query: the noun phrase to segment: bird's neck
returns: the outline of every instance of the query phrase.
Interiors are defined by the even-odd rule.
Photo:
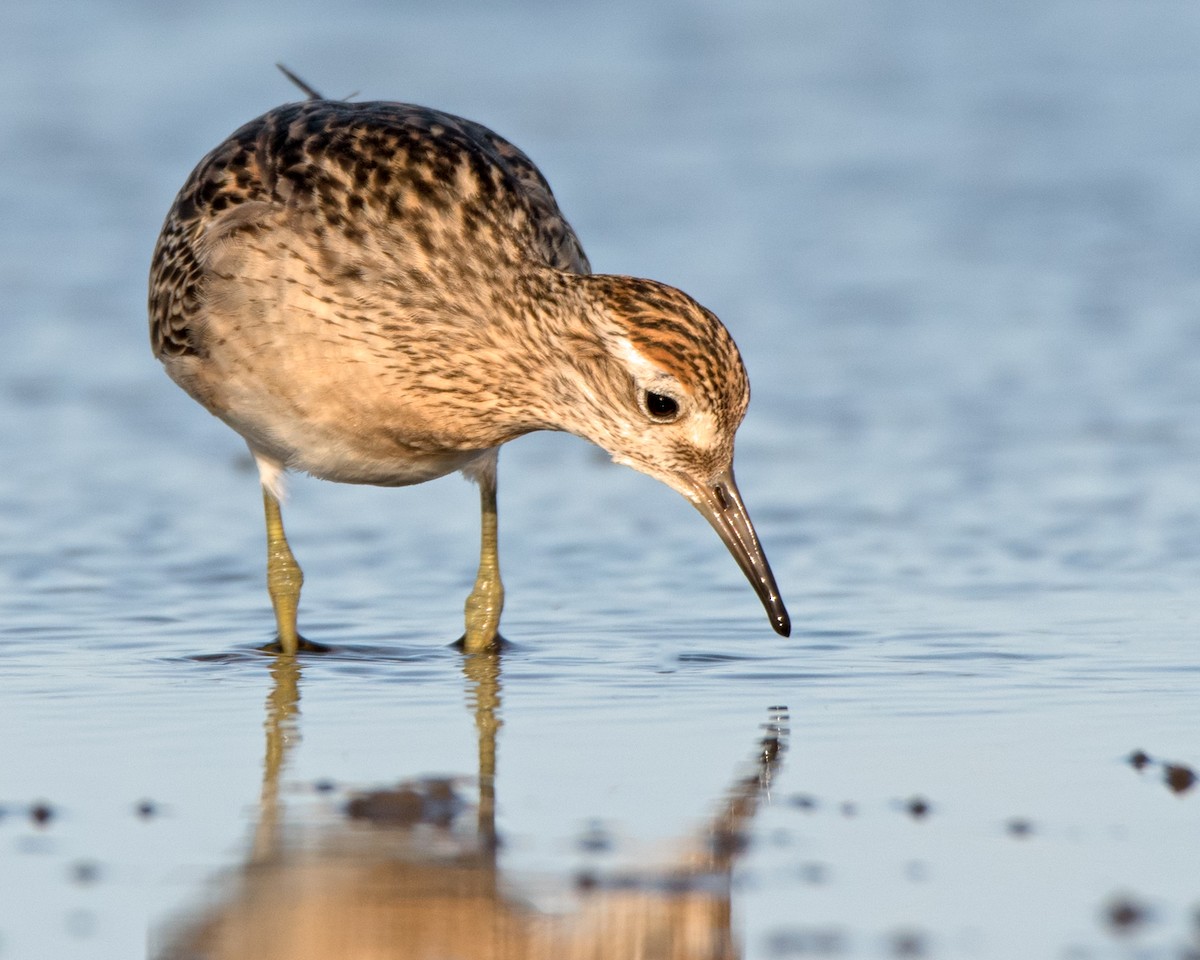
[[[522,371],[522,376],[498,387],[520,433],[542,430],[566,431],[600,443],[599,423],[613,402],[613,394],[627,390],[627,380],[613,360],[622,331],[597,291],[600,277],[542,268],[524,275],[514,297],[513,319],[517,327],[506,337],[515,351],[512,366]]]

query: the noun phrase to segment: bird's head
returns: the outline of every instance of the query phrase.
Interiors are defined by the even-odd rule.
[[[657,282],[622,276],[593,275],[580,278],[589,320],[585,333],[570,333],[556,392],[563,401],[560,428],[584,437],[606,450],[616,462],[628,465],[665,483],[688,499],[711,523],[757,592],[777,633],[787,636],[791,625],[773,576],[735,482],[733,470],[734,439],[749,402],[749,385],[744,366],[732,337],[717,317],[680,290]]]

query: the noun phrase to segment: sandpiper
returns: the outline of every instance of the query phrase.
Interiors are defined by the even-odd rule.
[[[534,430],[563,430],[590,440],[621,462],[660,480],[686,497],[712,524],[754,587],[777,633],[789,634],[789,617],[733,478],[734,436],[750,399],[747,376],[735,343],[718,318],[683,292],[653,280],[594,273],[542,174],[521,150],[479,123],[428,108],[393,102],[347,102],[324,99],[305,87],[309,100],[280,106],[241,127],[200,161],[176,197],[157,242],[150,275],[149,313],[152,349],[176,384],[246,439],[259,469],[266,513],[269,585],[282,653],[293,654],[304,644],[295,624],[302,574],[284,535],[280,509],[285,470],[296,470],[337,482],[403,486],[461,471],[480,485],[483,536],[478,576],[466,602],[464,647],[474,653],[496,645],[503,597],[497,550],[496,471],[499,446]]]

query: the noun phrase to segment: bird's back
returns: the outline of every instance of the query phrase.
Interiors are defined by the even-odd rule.
[[[524,261],[583,274],[590,270],[585,254],[541,173],[521,150],[479,123],[426,108],[401,103],[312,100],[281,106],[244,125],[202,160],[181,190],[165,222],[153,257],[150,288],[151,343],[159,359],[205,355],[204,314],[225,280],[213,254],[230,240],[288,225],[309,239],[323,280],[383,280],[399,310],[408,296],[417,308],[438,308],[438,299],[502,296],[505,271],[518,271]]]

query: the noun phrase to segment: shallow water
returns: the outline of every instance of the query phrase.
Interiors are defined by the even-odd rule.
[[[504,922],[579,932],[599,908],[661,918],[673,935],[732,936],[737,957],[1183,957],[1200,949],[1199,797],[1179,771],[1200,764],[1200,497],[1195,480],[1200,454],[1200,100],[1200,10],[1165,0],[641,4],[616,0],[581,10],[534,3],[437,7],[78,4],[6,9],[0,16],[0,219],[0,463],[0,958],[116,958],[175,951],[184,926],[253,902],[247,863],[311,870],[363,862],[341,808],[360,792],[449,776],[462,803],[451,829],[419,818],[366,826],[374,854],[412,869],[419,890],[440,855],[468,864],[455,883],[499,885]],[[477,546],[476,492],[455,478],[395,492],[295,481],[286,520],[307,577],[301,629],[336,652],[302,659],[296,675],[254,650],[270,637],[257,483],[239,440],[168,382],[146,349],[144,287],[149,251],[170,199],[196,160],[236,125],[294,94],[270,65],[282,59],[326,92],[426,102],[485,122],[527,149],[548,176],[598,270],[653,276],[685,288],[727,320],[746,356],[755,398],[739,439],[738,478],[794,618],[793,638],[778,638],[708,525],[675,495],[566,436],[531,436],[502,454],[501,530],[510,648],[492,675],[453,652]],[[740,798],[737,841],[714,866],[711,832]],[[489,791],[492,762],[498,851],[488,854]],[[755,764],[765,735],[784,746],[768,769]],[[353,893],[360,873],[323,881]]]

